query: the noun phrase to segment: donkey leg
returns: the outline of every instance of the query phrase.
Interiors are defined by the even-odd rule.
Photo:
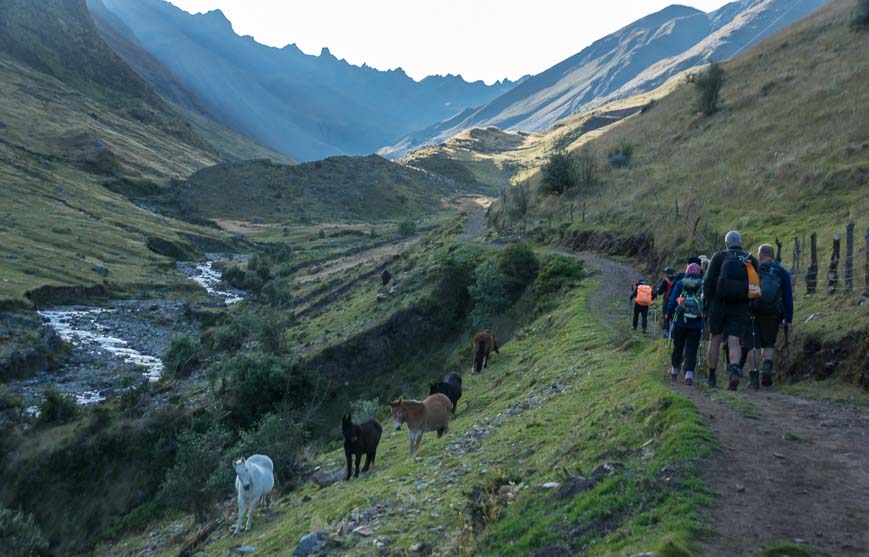
[[[249,531],[251,529],[252,519],[252,515],[255,508],[259,500],[259,496],[255,496],[250,499],[246,525],[245,531]]]
[[[352,475],[352,456],[350,452],[345,450],[345,453],[347,465],[347,469],[345,481],[349,481]]]
[[[362,455],[361,451],[355,455],[355,473],[354,477],[357,478],[359,477],[360,467],[360,463]]]
[[[372,460],[372,454],[371,452],[367,452],[365,456],[365,464],[362,470],[363,473],[368,471]]]

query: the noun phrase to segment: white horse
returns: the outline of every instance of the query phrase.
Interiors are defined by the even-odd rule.
[[[274,486],[273,462],[268,456],[255,454],[246,459],[240,458],[234,462],[234,468],[237,474],[235,484],[238,494],[238,516],[235,533],[240,533],[242,518],[246,507],[247,509],[247,521],[245,530],[250,531],[253,511],[261,497],[266,496],[271,492]]]

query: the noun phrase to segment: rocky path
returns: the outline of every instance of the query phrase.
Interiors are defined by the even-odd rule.
[[[703,528],[709,533],[700,552],[705,557],[757,556],[767,547],[788,543],[804,549],[808,554],[827,557],[869,556],[869,415],[844,405],[811,400],[779,393],[775,389],[753,392],[744,384],[734,393],[676,383],[672,387],[693,401],[716,435],[719,446],[712,456],[702,463],[704,481],[714,495],[714,502],[704,518]],[[604,257],[558,249],[559,253],[580,258],[603,277],[601,287],[589,300],[592,312],[604,327],[614,333],[628,327],[625,299],[641,274],[629,264]],[[466,235],[482,235],[483,216],[482,212],[468,220]]]

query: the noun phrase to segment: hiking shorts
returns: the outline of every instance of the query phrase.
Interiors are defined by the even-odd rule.
[[[710,308],[707,322],[709,329],[710,335],[724,335],[741,339],[743,338],[749,316],[747,304],[743,307],[729,308],[718,305]]]
[[[757,315],[754,321],[754,332],[757,343],[756,348],[773,348],[775,346],[780,327],[781,318],[777,315],[763,316],[765,315]],[[743,339],[743,346],[750,350],[756,347],[752,342],[752,328],[750,320],[745,328]]]

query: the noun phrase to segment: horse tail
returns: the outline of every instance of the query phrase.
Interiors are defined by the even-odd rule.
[[[479,373],[482,369],[486,351],[486,341],[485,337],[478,339],[476,346],[474,357],[474,365],[473,369],[475,373]]]

